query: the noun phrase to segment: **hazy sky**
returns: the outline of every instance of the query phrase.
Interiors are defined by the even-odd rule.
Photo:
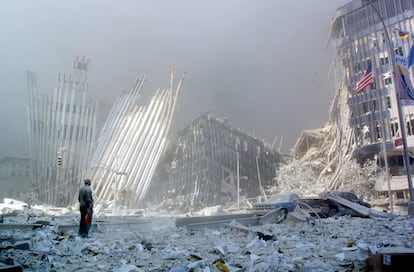
[[[0,89],[1,93],[0,158],[7,155],[27,156],[27,88],[26,71],[31,70],[37,73],[38,87],[43,91],[53,89],[57,72],[72,72],[72,65],[76,55],[89,57],[89,91],[95,98],[109,103],[117,97],[122,89],[129,89],[138,75],[148,74],[148,82],[144,88],[144,94],[151,95],[155,93],[156,88],[168,87],[170,70],[174,66],[179,74],[185,72],[186,76],[176,109],[173,132],[181,130],[201,113],[209,112],[226,117],[234,126],[272,143],[275,137],[283,138],[283,151],[291,150],[302,130],[321,127],[327,121],[330,104],[335,92],[332,75],[328,78],[331,59],[322,59],[328,39],[330,23],[336,9],[349,1],[345,0],[303,0],[297,1],[265,0],[51,0],[2,0],[0,4]],[[313,77],[322,61],[322,66],[313,82]]]

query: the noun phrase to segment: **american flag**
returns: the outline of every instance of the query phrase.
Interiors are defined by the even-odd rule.
[[[366,70],[363,76],[356,86],[356,92],[359,93],[363,91],[368,85],[373,83],[374,81],[374,74],[372,71],[372,66],[371,62],[369,62]]]

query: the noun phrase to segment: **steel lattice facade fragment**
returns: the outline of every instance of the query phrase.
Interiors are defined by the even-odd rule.
[[[158,90],[149,103],[148,107],[138,106],[137,101],[141,94],[142,88],[146,80],[146,76],[140,76],[129,91],[122,92],[114,104],[107,120],[99,136],[96,149],[87,174],[94,182],[93,187],[96,198],[105,208],[109,205],[116,206],[117,202],[127,207],[140,207],[150,185],[155,169],[167,143],[167,136],[169,132],[177,99],[184,79],[184,74],[177,83],[175,79],[175,71],[171,72],[170,88]]]
[[[264,190],[273,185],[277,170],[282,160],[282,156],[263,141],[231,126],[224,118],[218,118],[211,114],[202,114],[190,123],[190,125],[181,132],[178,139],[170,172],[169,183],[158,189],[164,192],[165,199],[175,200],[173,204],[165,203],[163,205],[172,206],[179,209],[196,209],[216,205],[227,205],[231,203],[237,203],[239,199],[254,198],[264,194]]]
[[[87,74],[88,60],[77,58],[74,63],[74,76],[67,74],[58,74],[56,85],[52,95],[39,93],[37,89],[36,75],[32,72],[28,72],[29,92],[28,131],[29,137],[32,168],[32,175],[39,196],[39,200],[50,205],[63,206],[74,203],[79,187],[82,182],[92,150],[96,134],[96,124],[97,104],[87,97]]]

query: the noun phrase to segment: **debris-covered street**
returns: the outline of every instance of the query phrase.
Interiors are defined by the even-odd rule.
[[[94,218],[94,226],[89,238],[83,239],[77,236],[78,213],[72,212],[61,214],[43,212],[36,214],[26,212],[13,216],[4,216],[0,236],[0,265],[21,266],[24,271],[176,271],[370,271],[365,261],[374,254],[384,252],[414,252],[414,219],[403,215],[387,218],[366,218],[345,216],[320,219],[299,220],[289,214],[286,220],[278,224],[264,224],[253,226],[243,226],[235,221],[216,227],[185,228],[185,226],[175,227],[175,216],[167,216],[148,214],[112,217],[108,216]],[[15,223],[13,228],[3,227]]]
[[[2,86],[4,118],[0,138],[0,204],[0,272],[59,272],[63,271],[148,272],[254,272],[267,271],[312,272],[360,272],[414,271],[414,193],[412,177],[414,153],[414,32],[414,0],[267,1],[159,1],[93,1],[80,7],[78,1],[67,1],[50,8],[45,0],[25,6],[8,0],[0,17],[5,50]]]

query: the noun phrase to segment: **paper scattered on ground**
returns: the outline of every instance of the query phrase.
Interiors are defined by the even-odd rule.
[[[365,259],[376,251],[386,248],[392,248],[414,251],[414,219],[404,216],[389,218],[356,218],[346,217],[319,219],[302,222],[287,220],[279,224],[269,224],[249,227],[249,232],[227,226],[216,228],[203,228],[189,231],[185,228],[176,228],[174,218],[145,214],[141,223],[120,223],[131,222],[126,219],[112,220],[107,216],[104,222],[113,222],[110,228],[103,223],[91,233],[91,238],[82,239],[77,236],[77,228],[60,233],[58,226],[72,224],[76,225],[80,216],[75,212],[59,215],[49,215],[46,208],[44,214],[33,216],[30,210],[11,216],[3,216],[4,224],[13,223],[18,224],[49,221],[51,225],[36,229],[0,229],[0,262],[21,265],[25,271],[115,271],[119,272],[136,271],[223,271],[227,268],[231,271],[361,271],[365,265]],[[273,234],[273,239],[263,240],[257,236],[258,232]],[[103,221],[96,215],[94,223]]]

